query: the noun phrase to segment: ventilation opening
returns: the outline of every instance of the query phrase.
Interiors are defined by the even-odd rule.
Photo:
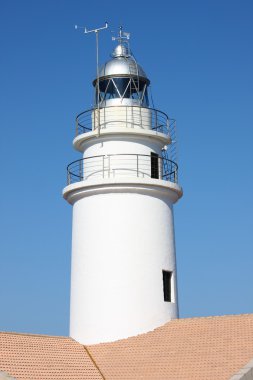
[[[158,158],[159,158],[158,154],[151,152],[151,178],[154,178],[159,179],[159,167]]]
[[[171,286],[172,272],[163,270],[163,282],[164,300],[166,302],[171,302]]]

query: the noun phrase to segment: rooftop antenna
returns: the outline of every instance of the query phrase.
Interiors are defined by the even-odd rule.
[[[86,34],[91,33],[95,33],[96,37],[96,64],[97,78],[96,82],[97,92],[97,103],[98,123],[98,136],[100,133],[100,111],[99,107],[100,99],[99,77],[99,40],[98,38],[99,32],[103,30],[108,28],[108,24],[109,23],[105,22],[105,26],[103,27],[93,29],[89,30],[85,27],[82,27],[75,25],[75,29],[84,29],[84,33]]]

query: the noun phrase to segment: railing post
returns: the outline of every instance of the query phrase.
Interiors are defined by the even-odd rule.
[[[157,131],[158,124],[157,121],[157,110],[155,110],[155,130]]]
[[[105,156],[103,154],[103,161],[102,165],[103,175],[103,179],[104,177],[104,164],[105,166],[104,161]]]
[[[67,183],[69,186],[70,182],[70,173],[68,168],[67,170]]]
[[[78,121],[76,117],[76,124],[75,133],[77,137],[78,135]]]
[[[108,155],[108,178],[110,178],[110,155]]]
[[[97,128],[98,120],[98,112],[97,108],[94,108],[94,130],[98,129]]]
[[[82,175],[81,164],[81,160],[79,160],[79,176],[80,182],[82,179]]]
[[[137,153],[137,177],[139,177],[139,156]]]
[[[144,127],[143,124],[142,113],[142,109],[143,108],[139,107],[139,113],[140,123],[140,127],[143,128]]]
[[[98,108],[98,122],[99,134],[100,132],[100,126],[101,128],[100,123],[100,108]]]

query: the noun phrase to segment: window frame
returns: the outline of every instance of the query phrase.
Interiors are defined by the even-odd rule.
[[[172,302],[172,280],[173,272],[171,271],[166,270],[162,270],[163,278],[163,288],[164,302]]]

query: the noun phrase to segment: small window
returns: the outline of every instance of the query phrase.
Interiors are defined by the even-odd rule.
[[[159,158],[158,154],[151,152],[151,178],[154,178],[159,179],[159,166],[158,162]]]
[[[164,300],[166,302],[171,302],[171,284],[172,272],[163,270],[163,282]]]

